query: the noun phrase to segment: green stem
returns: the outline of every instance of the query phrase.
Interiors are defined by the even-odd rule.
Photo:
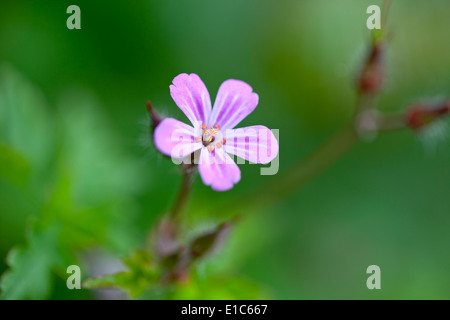
[[[170,216],[173,221],[179,222],[179,221],[186,210],[189,200],[196,171],[195,166],[189,165],[184,165],[183,170],[183,174],[180,189],[174,204],[170,213]]]

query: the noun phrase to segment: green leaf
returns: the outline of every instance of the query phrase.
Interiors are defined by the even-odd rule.
[[[59,231],[57,227],[53,226],[49,226],[41,230],[31,232],[29,239],[29,243],[27,247],[21,246],[16,247],[10,251],[7,258],[7,262],[10,268],[1,278],[1,298],[6,300],[27,299],[41,299],[49,296],[52,283],[51,278],[51,272],[55,265],[59,264],[60,260],[58,254],[58,237]]]
[[[230,226],[230,223],[227,222],[220,225],[214,230],[208,233],[202,235],[194,239],[193,243],[191,244],[190,251],[191,255],[194,259],[198,259],[209,253],[221,245],[225,240],[228,234]]]
[[[148,179],[143,179],[140,160],[132,157],[126,151],[92,95],[83,91],[74,90],[63,95],[57,112],[51,115],[42,94],[12,67],[1,67],[0,72],[0,179],[0,195],[11,195],[9,182],[19,183],[30,181],[25,188],[15,188],[16,199],[8,199],[10,208],[14,201],[26,202],[31,209],[24,214],[32,214],[41,228],[31,227],[26,245],[11,249],[8,259],[9,269],[0,280],[1,296],[6,299],[43,299],[49,295],[52,287],[51,280],[54,273],[65,274],[64,262],[69,261],[73,264],[76,252],[94,245],[99,245],[120,253],[128,252],[139,243],[139,235],[133,220],[138,208],[135,197]],[[116,282],[129,289],[133,296],[138,296],[154,276],[151,268],[141,267],[143,255],[136,255],[128,263],[131,278],[127,275],[117,276]],[[8,217],[12,210],[5,211],[2,222],[11,223],[12,217]],[[3,224],[1,229],[12,228]]]
[[[94,96],[88,92],[72,89],[63,94],[59,103],[59,129],[62,140],[58,157],[55,192],[52,202],[57,208],[54,212],[68,227],[67,233],[72,235],[67,241],[73,244],[73,239],[80,239],[83,246],[95,244],[106,244],[109,248],[121,253],[128,252],[139,243],[138,234],[135,230],[134,218],[138,208],[133,198],[142,190],[146,181],[143,177],[142,163],[128,154],[124,149],[120,139],[114,131],[107,119],[107,115],[103,114]]]
[[[159,278],[159,273],[155,265],[151,261],[150,255],[144,251],[137,251],[129,258],[124,259],[124,263],[130,269],[127,271],[86,280],[83,284],[83,288],[91,289],[106,288],[111,287],[123,289],[129,292],[132,298],[138,298],[144,294],[150,287],[157,285]]]
[[[109,288],[111,287],[122,288],[124,289],[129,286],[130,281],[134,278],[131,272],[120,272],[115,274],[111,274],[100,277],[88,279],[83,283],[83,287],[87,289]]]
[[[40,91],[32,85],[22,76],[10,66],[3,64],[0,68],[0,142],[23,156],[36,170],[40,171],[45,170],[52,155],[52,150],[54,146],[53,129],[53,123],[46,100]]]

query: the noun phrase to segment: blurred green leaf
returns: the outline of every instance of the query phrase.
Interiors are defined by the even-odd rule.
[[[45,169],[53,155],[52,150],[54,146],[53,127],[52,117],[50,115],[47,103],[41,92],[9,65],[2,65],[0,68],[0,142],[20,154],[39,172]]]
[[[66,232],[72,236],[67,238],[68,245],[73,245],[73,239],[77,239],[79,245],[83,246],[102,243],[119,252],[125,253],[138,244],[138,236],[133,227],[133,223],[137,208],[132,197],[137,195],[145,184],[142,174],[142,168],[141,163],[127,154],[124,150],[120,139],[111,127],[96,100],[91,94],[82,90],[67,90],[62,96],[59,103],[60,129],[62,136],[56,174],[55,194],[52,198],[52,206],[58,207],[53,212],[57,219],[63,220],[68,227]]]
[[[52,285],[51,273],[55,265],[61,262],[58,251],[58,241],[59,229],[53,225],[38,231],[31,231],[29,237],[27,246],[18,246],[12,249],[8,255],[7,262],[10,268],[1,278],[1,298],[9,300],[16,299],[42,299],[49,296]]]
[[[107,115],[102,112],[98,102],[90,93],[82,90],[68,90],[61,98],[59,104],[60,121],[63,137],[59,162],[60,169],[63,174],[68,174],[72,184],[71,188],[73,204],[81,207],[98,206],[137,192],[142,189],[145,182],[142,178],[141,163],[124,152],[121,138],[113,129],[108,121]]]
[[[219,248],[223,243],[226,239],[229,232],[230,227],[230,223],[226,222],[221,224],[214,230],[207,233],[201,235],[194,239],[190,247],[190,254],[194,259],[198,259],[214,251],[214,249]]]
[[[52,287],[51,280],[53,273],[65,274],[64,264],[76,261],[76,253],[93,245],[101,245],[115,252],[126,253],[139,244],[139,236],[132,221],[137,208],[133,198],[142,188],[145,182],[140,172],[140,163],[128,155],[92,96],[84,91],[72,90],[61,98],[59,112],[50,118],[45,100],[37,89],[10,67],[4,67],[0,72],[0,176],[15,182],[26,182],[28,186],[19,190],[24,198],[32,200],[33,218],[41,228],[30,228],[27,244],[11,250],[8,260],[9,269],[1,279],[2,296],[6,299],[42,299],[49,295]],[[129,264],[133,277],[127,285],[134,297],[139,290],[130,283],[135,279],[149,276],[143,268],[132,269],[138,262],[130,259]],[[127,283],[127,276],[121,275],[116,281]],[[35,177],[30,181],[26,181],[28,172]]]
[[[159,280],[159,273],[155,265],[151,261],[151,257],[147,252],[141,251],[137,251],[129,258],[124,259],[124,263],[129,269],[128,271],[86,280],[83,285],[85,288],[92,289],[115,287],[123,289],[129,292],[132,298],[138,298],[144,294],[151,286],[155,286]]]
[[[0,143],[0,177],[4,178],[10,182],[18,184],[23,184],[29,176],[30,172],[29,162],[19,154],[9,148],[5,146]]]

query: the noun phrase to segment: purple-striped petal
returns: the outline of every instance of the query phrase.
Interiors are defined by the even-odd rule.
[[[237,129],[230,129],[225,131],[226,143],[224,146],[226,152],[233,154],[239,157],[254,163],[260,163],[265,164],[270,162],[277,156],[279,147],[278,142],[271,130],[264,126],[250,126]]]
[[[194,74],[190,74],[190,75],[183,73],[174,78],[173,85],[170,85],[170,92],[173,99],[177,105],[184,113],[195,127],[199,127],[208,120],[211,110],[211,102],[209,93],[206,87],[198,75]]]
[[[259,98],[257,94],[252,91],[252,87],[242,81],[232,79],[223,82],[219,89],[211,115],[208,122],[210,126],[218,125],[224,129],[232,129],[256,108]]]
[[[199,166],[199,172],[204,184],[211,186],[214,191],[226,191],[232,188],[234,184],[240,181],[241,175],[239,167],[237,165],[229,155],[221,149],[217,149],[213,152],[209,152],[205,147],[201,151]]]
[[[172,118],[165,118],[156,128],[154,134],[154,142],[157,149],[162,153],[175,159],[182,158],[194,152],[202,147],[202,143],[195,143],[195,137],[201,134],[200,132],[196,135],[196,129],[184,123]]]

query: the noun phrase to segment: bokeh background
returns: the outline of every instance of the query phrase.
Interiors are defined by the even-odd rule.
[[[86,290],[67,290],[65,268],[71,264],[81,265],[84,279],[92,274],[116,270],[118,257],[125,257],[135,248],[145,246],[148,232],[172,203],[180,181],[179,169],[154,151],[148,131],[145,101],[149,98],[160,113],[186,120],[169,95],[169,86],[176,75],[183,72],[200,74],[213,99],[221,82],[232,77],[248,82],[260,96],[259,107],[241,125],[263,124],[280,132],[280,170],[284,170],[313,150],[352,119],[356,98],[354,81],[366,53],[370,34],[366,27],[366,8],[380,0],[334,0],[132,1],[7,1],[2,1],[0,8],[0,274],[7,270],[6,255],[12,268],[2,284],[4,298],[86,299],[99,297]],[[318,178],[266,211],[244,213],[222,250],[196,268],[197,276],[174,297],[184,298],[367,299],[450,299],[450,200],[450,142],[446,122],[425,133],[400,132],[379,136],[374,141],[362,142]],[[389,18],[388,80],[378,103],[383,112],[401,112],[410,102],[447,97],[450,86],[450,2],[443,0],[393,0]],[[227,218],[214,209],[272,178],[259,175],[260,165],[241,165],[242,181],[229,192],[216,194],[197,177],[189,214],[189,231],[195,233]],[[367,290],[365,269],[373,263],[381,267],[381,290]],[[73,3],[81,7],[81,30],[66,29],[66,8]]]

